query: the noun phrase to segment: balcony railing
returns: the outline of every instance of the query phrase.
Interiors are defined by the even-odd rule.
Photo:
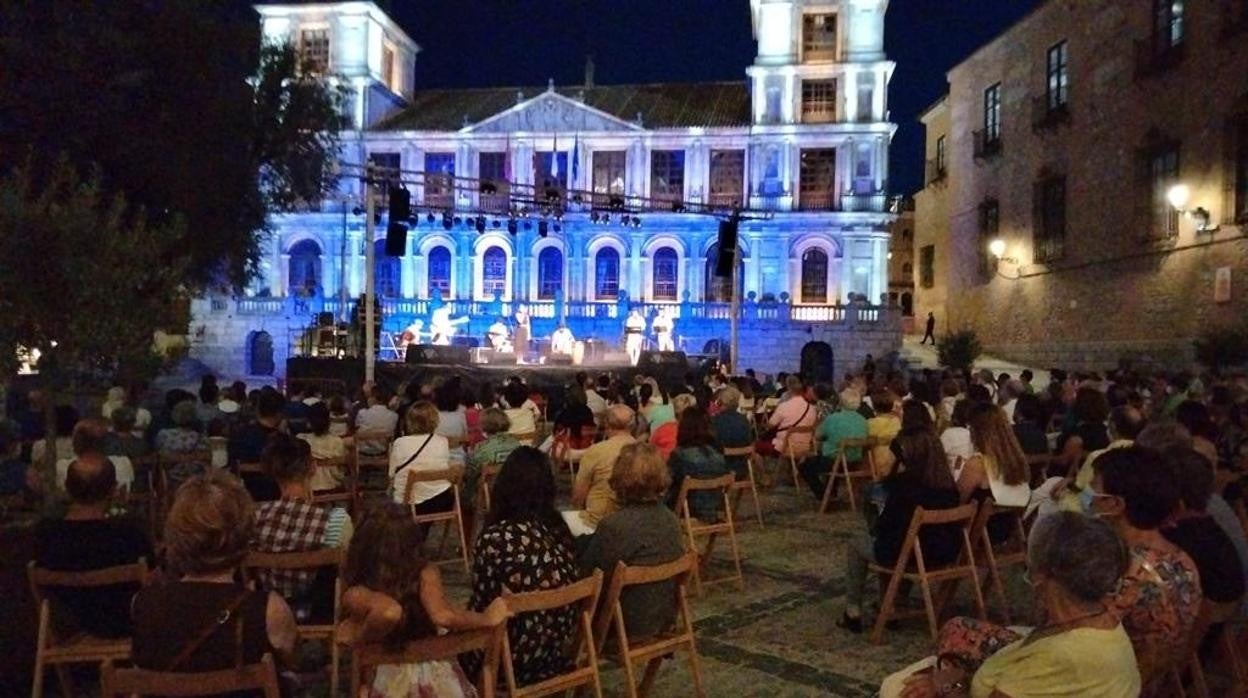
[[[796,208],[800,211],[836,211],[836,198],[834,194],[830,192],[800,192]]]
[[[1169,70],[1178,65],[1182,61],[1184,54],[1184,43],[1174,44],[1167,42],[1160,36],[1136,41],[1136,78],[1145,78],[1160,74]]]
[[[712,192],[709,196],[708,202],[711,206],[728,208],[733,207],[738,207],[743,205],[744,197],[743,192]]]
[[[999,130],[993,132],[989,132],[985,130],[977,130],[973,132],[973,139],[974,157],[977,159],[984,159],[993,157],[999,155],[1002,151],[1002,142]]]
[[[925,185],[931,185],[945,180],[948,174],[946,164],[935,159],[930,159],[925,161]]]
[[[835,61],[837,57],[836,52],[836,41],[835,36],[829,37],[808,37],[804,37],[803,46],[803,60],[808,61]]]
[[[837,111],[834,104],[814,103],[802,104],[802,123],[835,123],[837,120]]]
[[[423,201],[424,206],[432,208],[454,208],[455,200],[454,194],[450,191],[437,190],[431,191],[427,189],[424,194]]]
[[[887,195],[883,193],[861,194],[847,194],[841,196],[841,210],[847,212],[866,212],[881,213],[889,210],[889,203]]]
[[[1069,105],[1065,102],[1054,104],[1051,95],[1046,93],[1032,98],[1032,128],[1037,131],[1053,128],[1059,125],[1068,124],[1071,120]]]

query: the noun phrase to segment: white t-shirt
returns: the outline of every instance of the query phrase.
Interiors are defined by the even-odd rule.
[[[592,414],[598,417],[608,409],[607,401],[594,389],[586,390],[586,403]]]
[[[961,468],[959,463],[964,464],[974,454],[974,450],[969,431],[966,427],[951,426],[942,433],[940,439],[946,454],[950,468],[955,480],[960,476]]]
[[[533,434],[536,430],[536,424],[533,411],[522,406],[523,407],[508,409],[504,411],[510,421],[510,426],[508,433],[515,435],[524,434]]]
[[[359,431],[394,433],[398,422],[398,414],[383,405],[374,405],[359,411],[356,418],[356,426]],[[371,454],[379,454],[384,451],[384,443],[360,442],[360,451]]]
[[[445,412],[439,411],[439,423],[435,431],[441,436],[458,439],[461,445],[450,450],[451,459],[461,464],[465,461],[465,450],[463,444],[467,437],[468,432],[465,409],[461,407],[453,412]]]
[[[389,472],[393,484],[394,500],[402,504],[419,504],[435,497],[449,489],[452,485],[447,481],[421,482],[415,484],[410,500],[405,500],[408,475],[413,472],[444,470],[450,466],[450,454],[446,438],[437,434],[406,436],[396,439],[391,446]],[[419,455],[399,472],[395,474],[399,467],[408,462],[419,450]]]

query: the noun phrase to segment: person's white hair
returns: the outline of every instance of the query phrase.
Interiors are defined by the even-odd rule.
[[[851,388],[846,388],[839,393],[840,405],[843,409],[850,411],[854,411],[858,410],[862,403],[861,395],[855,390]]]

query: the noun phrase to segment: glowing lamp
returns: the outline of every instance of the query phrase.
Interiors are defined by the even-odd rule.
[[[1169,188],[1166,195],[1168,203],[1175,209],[1179,211],[1185,211],[1190,200],[1191,192],[1190,187],[1184,184],[1176,184]]]
[[[1003,239],[998,238],[993,240],[989,244],[989,250],[994,257],[1000,259],[1004,256],[1006,249],[1006,244]]]

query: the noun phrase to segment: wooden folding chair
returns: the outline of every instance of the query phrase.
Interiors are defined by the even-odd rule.
[[[219,671],[188,673],[164,672],[133,668],[116,668],[111,660],[105,662],[101,670],[102,698],[111,698],[149,695],[175,697],[212,696],[242,691],[261,691],[266,698],[280,698],[281,694],[275,665],[271,655],[265,654],[259,663]]]
[[[314,571],[324,568],[333,568],[335,572],[333,613],[327,624],[298,624],[300,639],[323,640],[328,642],[331,656],[330,677],[330,695],[336,695],[339,684],[339,645],[336,640],[336,620],[340,615],[340,607],[342,592],[342,582],[340,570],[345,561],[345,550],[341,548],[326,548],[317,550],[297,552],[275,553],[250,551],[242,564],[243,572],[260,588],[266,588],[259,572],[274,570],[301,571]]]
[[[434,471],[417,470],[408,473],[403,501],[411,506],[413,519],[417,524],[428,524],[441,523],[443,527],[438,550],[439,559],[443,553],[447,535],[447,530],[451,524],[455,523],[460,545],[462,562],[466,572],[471,572],[460,497],[460,488],[463,478],[463,467],[458,465]],[[411,504],[413,491],[416,484],[423,482],[449,482],[453,493],[454,507],[448,511],[429,514],[416,514],[415,505]],[[454,561],[454,558],[436,560],[433,564],[444,564]]]
[[[819,508],[819,513],[827,513],[831,504],[838,479],[843,480],[851,510],[857,512],[857,481],[872,481],[876,478],[872,450],[877,444],[873,438],[847,438],[840,441]],[[861,455],[861,460],[851,464],[847,456],[847,452],[857,448]],[[851,465],[858,466],[851,470]]]
[[[157,454],[151,453],[132,460],[136,486],[141,480],[145,485],[144,491],[137,491],[134,485],[125,494],[126,507],[140,510],[149,530],[149,537],[154,542],[160,540],[161,528],[157,482],[160,475],[159,458]]]
[[[603,575],[601,570],[595,570],[593,575],[573,584],[555,589],[513,594],[505,590],[503,595],[510,609],[517,615],[568,607],[578,608],[578,627],[568,639],[568,658],[572,663],[572,668],[564,673],[527,686],[517,686],[509,639],[504,633],[502,659],[509,698],[526,698],[564,693],[573,688],[592,687],[596,698],[601,698],[602,692],[592,620],[602,588]]]
[[[800,486],[801,481],[797,466],[798,462],[809,456],[813,445],[813,434],[816,426],[794,426],[785,431],[781,452],[782,456],[788,459],[795,488]],[[800,449],[794,446],[793,435],[807,435],[811,437],[809,446],[805,449]]]
[[[479,503],[478,509],[484,514],[489,512],[491,505],[491,491],[493,482],[501,468],[501,464],[495,462],[491,462],[484,465],[481,470],[477,485],[477,500]]]
[[[348,511],[353,517],[357,515],[356,506],[358,499],[358,476],[353,458],[343,457],[327,459],[312,459],[313,464],[317,471],[338,469],[342,476],[341,486],[335,490],[323,491],[313,494],[312,502],[318,504],[345,504]]]
[[[131,654],[132,641],[128,638],[115,639],[97,637],[81,632],[65,635],[53,629],[52,604],[46,593],[48,588],[82,589],[134,583],[144,584],[148,574],[147,560],[141,559],[137,563],[87,571],[65,572],[38,568],[33,560],[27,564],[27,574],[33,597],[39,607],[36,652],[32,692],[33,698],[42,698],[45,668],[52,666],[56,671],[62,694],[66,696],[75,695],[66,665],[114,660],[128,660]]]
[[[734,515],[738,511],[742,497],[748,492],[752,498],[758,523],[761,529],[764,525],[754,466],[756,455],[755,445],[750,445],[742,447],[724,447],[723,452],[724,458],[739,458],[744,457],[747,465],[747,478],[734,480],[731,490],[735,493],[735,499],[733,503]]]
[[[505,635],[505,626],[500,624],[495,626],[454,632],[407,642],[400,651],[390,650],[379,644],[358,646],[351,649],[351,698],[361,696],[361,690],[371,684],[371,674],[378,666],[410,664],[434,661],[457,661],[458,655],[479,650],[485,655],[477,685],[479,698],[493,698],[496,689],[498,665]]]
[[[896,611],[894,606],[901,581],[905,579],[918,582],[923,595],[924,607],[932,639],[936,640],[938,633],[938,615],[943,608],[936,608],[932,599],[931,586],[933,582],[951,582],[965,578],[971,579],[978,618],[985,619],[986,612],[970,537],[970,529],[979,506],[975,501],[955,508],[939,510],[916,509],[895,565],[891,569],[873,563],[868,566],[870,571],[890,577],[870,639],[873,644],[881,644],[886,624],[892,619],[918,615],[919,611],[907,614]],[[962,548],[960,556],[955,563],[938,569],[927,569],[919,534],[925,526],[951,525],[961,523]]]
[[[1218,633],[1214,639],[1215,651],[1221,653],[1221,659],[1226,660],[1231,686],[1227,696],[1248,696],[1248,672],[1239,653],[1231,625],[1239,610],[1239,602],[1215,603],[1205,600],[1202,604],[1188,641],[1185,658],[1169,670],[1169,680],[1174,694],[1185,698],[1189,693],[1183,679],[1185,673],[1190,679],[1190,688],[1197,698],[1208,698],[1210,693],[1204,667],[1200,655],[1200,649],[1210,631]]]
[[[694,695],[700,697],[704,695],[693,627],[693,619],[688,606],[687,591],[688,578],[698,564],[696,553],[691,552],[672,562],[653,566],[628,566],[622,561],[617,563],[595,622],[595,643],[600,657],[608,654],[607,644],[610,631],[614,628],[615,651],[612,658],[624,667],[629,698],[643,698],[649,694],[663,659],[682,649],[688,652]],[[651,637],[630,639],[627,634],[626,621],[620,599],[625,588],[632,586],[668,582],[673,583],[677,604],[677,616],[672,627]],[[645,662],[646,669],[639,690],[634,666]]]
[[[389,451],[394,439],[394,432],[375,429],[374,431],[359,431],[354,435],[351,454],[354,461],[353,465],[356,476],[356,501],[351,511],[360,511],[361,501],[367,494],[380,494],[384,496],[388,484],[389,466]],[[380,472],[381,476],[376,479],[385,484],[381,487],[367,488],[366,484],[368,472]],[[384,447],[380,454],[371,455],[362,451],[362,447],[369,448]]]
[[[179,452],[162,452],[158,454],[156,464],[153,483],[156,503],[158,507],[157,519],[159,524],[163,529],[163,524],[176,493],[170,480],[169,471],[171,467],[187,463],[201,463],[210,468],[212,455],[210,450]]]
[[[1001,607],[1003,621],[1005,625],[1011,625],[1011,618],[1002,580],[1001,570],[1007,566],[1016,565],[1025,567],[1027,563],[1027,536],[1024,529],[1025,508],[1017,507],[1001,507],[990,497],[981,502],[971,529],[971,539],[982,553],[978,563],[987,568],[990,590]],[[989,535],[989,522],[995,517],[1008,517],[1010,525],[1009,536],[1005,541],[995,546]]]
[[[735,480],[734,474],[728,473],[717,478],[704,479],[684,477],[678,496],[678,509],[686,534],[689,551],[696,553],[700,563],[693,570],[696,593],[701,596],[703,585],[735,580],[739,588],[744,590],[744,582],[729,493]],[[717,522],[703,522],[692,516],[689,504],[689,493],[703,491],[719,491],[722,497],[724,520]],[[703,579],[700,567],[709,564],[716,537],[721,534],[727,534],[736,573],[713,579]],[[707,536],[706,550],[698,551],[697,538]]]

